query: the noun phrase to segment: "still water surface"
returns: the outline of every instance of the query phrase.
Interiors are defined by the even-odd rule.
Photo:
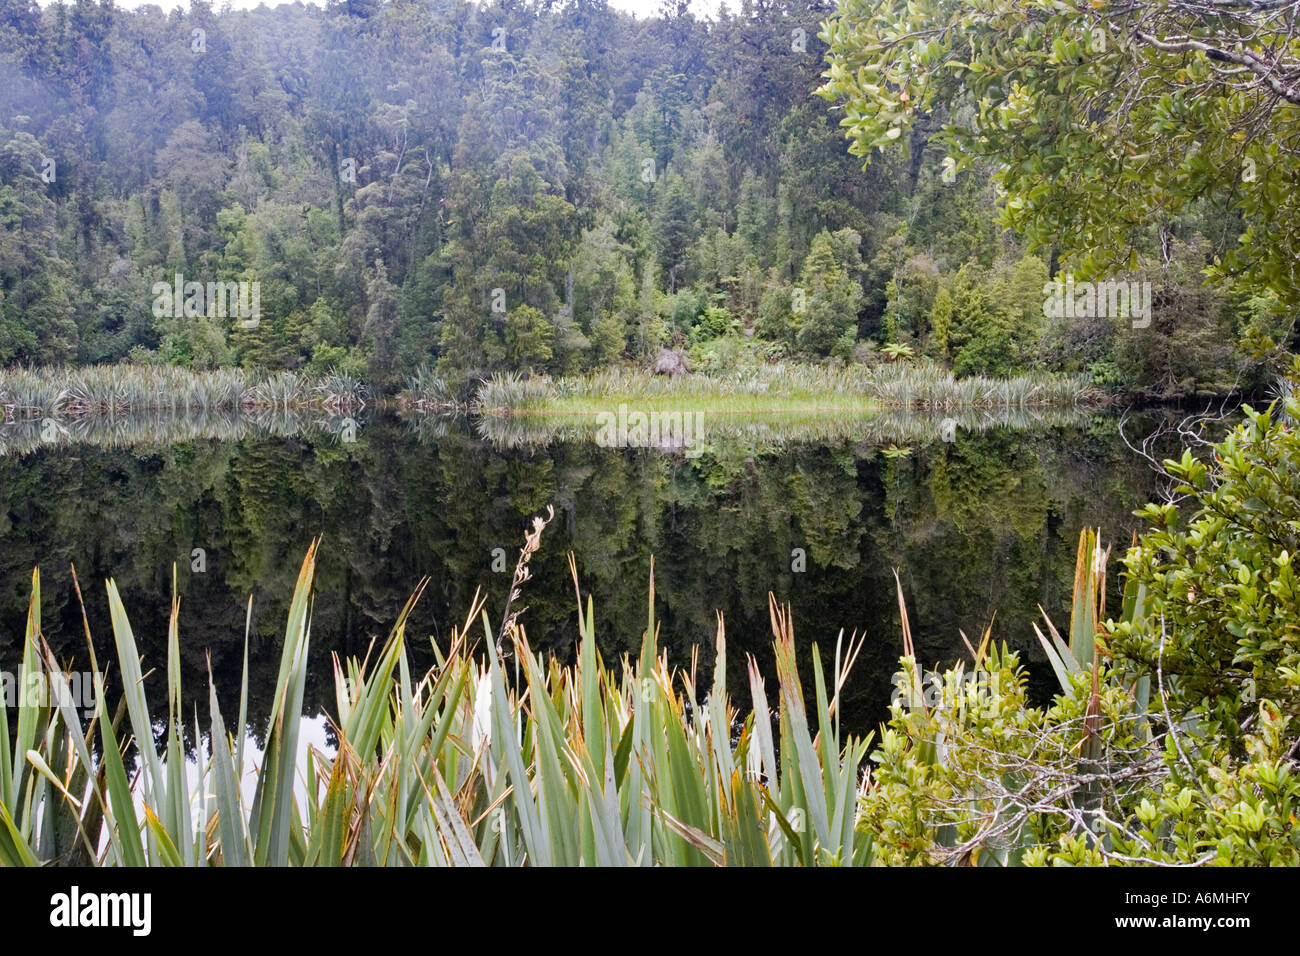
[[[530,516],[556,508],[522,599],[530,642],[568,662],[575,656],[576,604],[566,556],[574,552],[584,595],[594,594],[598,641],[607,663],[640,646],[653,555],[660,641],[673,663],[687,667],[696,644],[702,673],[711,673],[717,611],[725,617],[732,694],[740,696],[746,652],[771,673],[768,592],[793,609],[797,637],[807,656],[814,641],[829,663],[839,631],[866,633],[866,644],[845,693],[844,720],[859,733],[874,728],[884,714],[901,645],[893,569],[901,575],[919,653],[930,666],[962,656],[961,629],[975,641],[996,611],[995,636],[1024,651],[1043,689],[1050,686],[1030,629],[1039,604],[1064,623],[1079,530],[1099,525],[1106,541],[1126,545],[1139,522],[1130,513],[1156,494],[1156,474],[1122,441],[1116,416],[980,414],[953,423],[920,414],[875,423],[743,422],[716,429],[702,453],[598,447],[587,429],[542,423],[412,420],[377,414],[356,421],[244,417],[80,423],[51,438],[33,425],[0,428],[0,670],[17,670],[33,566],[41,569],[43,630],[59,658],[84,663],[84,630],[69,568],[75,564],[100,661],[113,657],[103,581],[116,579],[142,648],[156,711],[165,711],[165,637],[175,566],[185,687],[205,726],[209,654],[224,715],[236,714],[248,597],[253,600],[250,646],[250,730],[260,738],[275,678],[288,604],[303,555],[314,536],[324,537],[317,574],[306,713],[317,716],[332,707],[331,654],[363,656],[372,639],[381,640],[423,576],[431,580],[407,630],[416,665],[431,666],[430,640],[445,643],[481,588],[495,624]],[[1129,420],[1123,428],[1140,439],[1153,423]]]

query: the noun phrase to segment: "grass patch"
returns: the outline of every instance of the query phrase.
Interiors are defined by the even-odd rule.
[[[734,372],[683,376],[675,379],[641,370],[613,369],[584,376],[553,379],[543,376],[497,375],[482,384],[474,403],[475,410],[484,415],[525,414],[589,415],[614,410],[622,403],[644,412],[697,411],[719,415],[806,414],[871,415],[884,408],[978,408],[1067,406],[1099,403],[1102,397],[1086,376],[1036,374],[1007,379],[970,378],[956,379],[946,370],[930,364],[834,367],[775,362]]]

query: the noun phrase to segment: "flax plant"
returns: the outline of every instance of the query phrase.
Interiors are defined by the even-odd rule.
[[[427,674],[413,676],[407,652],[407,620],[423,586],[410,599],[385,643],[361,661],[334,659],[336,751],[300,747],[317,545],[313,542],[300,571],[286,625],[263,758],[253,769],[242,745],[248,702],[247,643],[238,717],[228,725],[210,678],[207,746],[184,752],[178,599],[172,602],[165,663],[142,661],[120,593],[110,580],[107,591],[115,647],[118,703],[110,709],[101,676],[94,715],[86,722],[73,707],[22,701],[13,738],[0,707],[0,863],[193,866],[536,865],[861,865],[871,862],[872,845],[857,828],[860,772],[869,741],[840,735],[839,696],[861,641],[840,636],[829,680],[813,647],[813,696],[805,702],[789,613],[771,602],[779,708],[775,728],[763,678],[752,657],[748,666],[749,713],[741,721],[726,684],[726,631],[719,616],[713,678],[706,690],[691,671],[673,672],[658,647],[652,571],[647,623],[638,657],[606,664],[597,648],[593,600],[578,601],[578,659],[570,666],[531,650],[520,611],[508,611],[501,633],[509,633],[517,670],[507,671],[481,596]],[[60,672],[41,631],[39,575],[35,573],[21,666],[22,676]],[[142,684],[150,667],[160,665],[166,677],[167,713],[150,713]],[[545,523],[539,518],[525,544],[526,555],[538,547]],[[240,778],[251,771],[257,778],[251,801],[243,798]]]

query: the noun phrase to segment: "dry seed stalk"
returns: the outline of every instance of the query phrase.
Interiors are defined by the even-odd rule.
[[[521,586],[532,577],[527,564],[534,553],[540,548],[541,536],[544,529],[554,517],[553,506],[548,505],[546,519],[537,516],[532,519],[532,531],[526,534],[524,547],[520,551],[497,639],[497,651],[502,657],[506,655],[505,638],[509,635],[512,650],[515,643],[518,617],[528,608],[521,608],[517,611],[512,610],[513,601],[521,595]]]

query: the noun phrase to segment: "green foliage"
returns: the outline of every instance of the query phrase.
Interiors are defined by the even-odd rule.
[[[1300,494],[1294,477],[1300,473],[1300,437],[1293,426],[1300,407],[1294,394],[1262,413],[1245,407],[1246,421],[1215,448],[1212,468],[1187,451],[1179,461],[1164,462],[1190,515],[1174,504],[1150,505],[1141,513],[1153,526],[1126,558],[1129,574],[1144,583],[1150,612],[1144,619],[1119,626],[1112,637],[1112,647],[1137,667],[1168,672],[1169,708],[1176,721],[1195,721],[1197,735],[1239,757],[1244,753],[1246,719],[1258,713],[1257,701],[1270,700],[1278,707],[1279,733],[1293,740],[1300,732],[1300,595],[1296,580],[1296,557],[1300,547]]]
[[[843,125],[856,155],[869,160],[875,149],[911,144],[919,117],[950,109],[939,140],[958,172],[987,160],[1002,198],[1002,219],[1035,246],[1053,246],[1081,256],[1085,275],[1137,266],[1135,245],[1146,225],[1161,226],[1207,197],[1233,236],[1220,247],[1210,272],[1252,294],[1268,290],[1294,306],[1300,296],[1291,265],[1295,260],[1295,154],[1288,145],[1297,134],[1297,94],[1287,84],[1300,50],[1284,21],[1267,8],[1248,6],[1227,11],[1187,2],[1071,5],[1048,0],[1001,0],[975,5],[949,0],[875,2],[843,0],[822,33],[830,46],[828,78],[820,93],[844,106]]]
[[[805,302],[803,310],[794,312],[795,342],[799,350],[810,356],[826,356],[846,333],[856,334],[857,315],[864,299],[861,286],[856,276],[845,270],[841,258],[849,244],[825,231],[815,237],[800,279]]]
[[[584,233],[576,251],[572,265],[573,311],[575,320],[588,341],[591,354],[586,366],[606,366],[621,359],[627,347],[631,322],[636,311],[634,272],[627,257],[632,250],[618,239],[616,222],[606,217],[595,228]]]
[[[906,360],[912,358],[914,354],[910,346],[898,343],[887,343],[881,350],[888,360],[893,361]]]
[[[774,721],[757,663],[748,661],[748,691],[754,707],[733,744],[724,629],[717,629],[714,681],[704,694],[691,673],[672,672],[658,651],[653,580],[639,656],[608,669],[596,648],[594,603],[579,604],[577,663],[565,668],[532,653],[517,616],[507,611],[496,635],[477,600],[435,668],[421,678],[412,676],[406,644],[407,619],[421,592],[413,595],[378,654],[362,663],[351,657],[334,669],[336,750],[309,748],[299,761],[317,547],[314,542],[301,568],[291,602],[264,750],[251,803],[238,785],[246,766],[243,730],[248,695],[247,651],[237,724],[227,726],[210,678],[211,753],[199,755],[196,775],[186,774],[177,600],[173,599],[166,658],[168,708],[165,718],[149,713],[138,646],[117,588],[107,583],[125,727],[113,723],[100,674],[95,717],[87,727],[74,707],[32,702],[20,707],[12,752],[5,708],[0,707],[0,862],[10,867],[58,864],[114,866],[863,865],[871,863],[872,842],[856,828],[859,769],[870,742],[839,734],[840,688],[861,644],[836,645],[843,668],[826,675],[814,647],[812,704],[805,704],[788,612],[770,603],[780,708]],[[40,630],[40,575],[34,575],[21,678],[60,673]],[[522,584],[547,520],[537,518],[518,560],[514,581]],[[144,742],[139,773],[127,778],[123,756],[128,735]],[[165,728],[163,753],[153,747],[155,723]],[[471,635],[482,624],[483,652],[476,658]],[[506,653],[517,657],[514,682],[507,676]]]
[[[13,132],[0,125],[0,363],[23,361],[60,361],[74,356],[77,343],[77,329],[70,319],[70,271],[56,254],[56,205],[40,177],[46,161],[39,143],[29,132]]]
[[[514,367],[544,369],[553,357],[555,330],[542,311],[530,306],[522,306],[509,313],[506,320],[505,347],[506,358]]]
[[[972,374],[1009,375],[1031,363],[1043,321],[1044,286],[1047,280],[1047,270],[1041,261],[1033,257],[1025,257],[1012,264],[1003,261],[988,269],[972,261],[964,264],[951,282],[952,312],[947,340],[952,351],[954,373],[959,376]]]
[[[671,325],[674,330],[689,333],[707,306],[707,299],[693,290],[683,289],[672,297],[670,316]]]
[[[928,256],[922,254],[910,257],[886,284],[885,293],[887,302],[882,331],[887,340],[898,341],[904,338],[920,338],[926,334],[926,318],[933,305],[940,272],[936,265]]]
[[[999,408],[1086,405],[1099,396],[1086,377],[1039,374],[998,381],[975,376],[957,380],[947,371],[926,362],[838,367],[824,363],[765,361],[757,345],[737,337],[723,337],[695,346],[691,353],[717,364],[705,374],[695,374],[677,379],[640,370],[613,369],[581,376],[552,379],[543,377],[497,376],[484,383],[474,399],[478,409],[497,414],[531,411],[590,411],[595,404],[615,407],[623,401],[645,409],[662,401],[679,408],[692,402],[705,402],[720,409],[733,403],[772,403],[791,411],[800,406],[835,413],[848,407],[939,408]]]
[[[1300,860],[1295,814],[1300,800],[1294,745],[1300,726],[1297,594],[1293,568],[1300,514],[1293,477],[1300,469],[1300,446],[1293,426],[1274,416],[1300,413],[1293,393],[1284,409],[1254,412],[1218,446],[1211,466],[1188,454],[1165,465],[1195,512],[1184,527],[1175,504],[1151,505],[1143,513],[1154,525],[1125,555],[1127,575],[1118,619],[1103,621],[1106,556],[1092,531],[1081,535],[1068,645],[1048,620],[1050,636],[1038,635],[1062,688],[1047,708],[1029,705],[1019,658],[986,633],[967,664],[922,676],[912,645],[901,585],[898,590],[905,651],[896,680],[898,692],[863,800],[863,826],[881,863],[983,865],[1296,865]]]
[[[269,376],[254,376],[237,369],[221,369],[204,372],[157,364],[82,367],[77,369],[14,369],[0,372],[0,406],[9,418],[77,418],[163,411],[178,413],[257,408],[360,407],[367,389],[347,367],[329,367],[318,377],[283,371]]]
[[[366,370],[366,362],[360,350],[323,344],[319,344],[312,351],[312,357],[303,370],[309,375],[321,376],[332,370],[340,370],[355,376],[362,376]]]
[[[955,307],[951,293],[946,285],[941,285],[937,290],[929,319],[930,334],[926,342],[926,354],[939,361],[944,362],[949,359],[950,341],[953,326]]]
[[[781,281],[773,274],[765,288],[760,302],[758,316],[754,324],[754,334],[763,339],[793,348],[796,330],[792,287]]]
[[[710,305],[705,307],[691,333],[691,339],[695,342],[703,342],[723,336],[730,335],[737,335],[740,330],[740,323],[724,306]]]
[[[1113,345],[1113,361],[1126,385],[1132,390],[1163,400],[1222,393],[1232,390],[1235,385],[1249,381],[1249,362],[1237,346],[1238,326],[1248,321],[1246,311],[1236,309],[1227,295],[1199,283],[1184,262],[1196,256],[1179,256],[1177,266],[1152,274],[1153,306],[1150,327],[1134,327],[1134,323],[1121,320]]]
[[[630,361],[649,365],[678,332],[698,345],[745,327],[780,354],[850,362],[891,341],[967,374],[1103,370],[1096,380],[1157,400],[1259,385],[1282,367],[1296,340],[1290,283],[1289,113],[1239,81],[1206,72],[1199,53],[1120,53],[1112,7],[1062,10],[1044,0],[969,10],[952,2],[844,4],[831,22],[830,84],[843,112],[809,97],[823,82],[825,44],[813,37],[804,53],[779,40],[825,17],[822,4],[797,0],[720,13],[713,24],[670,12],[642,21],[603,6],[516,7],[495,13],[508,47],[495,51],[481,20],[445,5],[355,3],[212,12],[163,19],[144,9],[46,7],[12,12],[0,35],[0,69],[17,79],[0,91],[0,364],[123,361],[318,373],[339,364],[388,393],[429,363],[456,388],[506,370],[576,375]],[[1159,277],[1162,314],[1144,335],[1107,320],[1048,323],[1019,299],[1038,269],[1021,245],[1058,242],[1052,269],[1099,267],[1103,252]],[[180,274],[190,281],[258,281],[263,315],[254,329],[209,316],[154,316],[149,289]],[[838,123],[912,150],[880,157],[864,172],[846,145]],[[1195,294],[1201,270],[1217,256],[1216,274],[1238,278],[1239,289]],[[1093,57],[1074,34],[1103,21],[1115,43]],[[1136,106],[1111,110],[1132,61]],[[986,295],[974,295],[960,269],[992,270]],[[238,36],[294,37],[246,56]],[[907,29],[930,22],[959,26],[936,40]],[[209,39],[205,59],[187,52],[196,23]],[[988,39],[970,65],[963,30]],[[1224,15],[1233,27],[1256,15],[1245,9]],[[733,345],[704,346],[726,364]],[[914,123],[920,101],[934,122]]]

